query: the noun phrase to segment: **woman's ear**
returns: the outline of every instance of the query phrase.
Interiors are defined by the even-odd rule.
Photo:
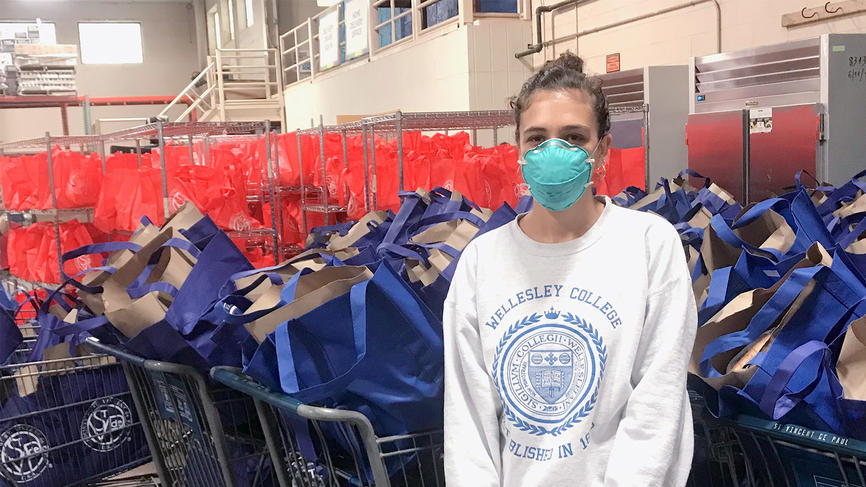
[[[598,154],[596,158],[598,163],[602,165],[606,163],[606,159],[610,148],[612,143],[612,134],[608,133],[600,139],[599,144]]]

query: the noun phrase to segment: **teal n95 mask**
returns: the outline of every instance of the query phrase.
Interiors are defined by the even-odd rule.
[[[544,207],[552,211],[562,211],[574,205],[591,184],[592,166],[594,159],[581,147],[557,138],[551,138],[525,153],[521,161],[523,176],[534,199]],[[595,153],[600,144],[592,151]]]

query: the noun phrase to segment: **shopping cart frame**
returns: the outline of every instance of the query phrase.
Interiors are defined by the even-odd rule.
[[[202,429],[211,432],[207,436],[213,443],[213,448],[218,465],[220,479],[225,487],[236,487],[237,483],[232,471],[226,434],[220,414],[210,393],[210,388],[206,376],[193,367],[180,364],[145,359],[102,343],[98,339],[91,337],[86,341],[93,349],[115,357],[122,363],[144,430],[158,474],[163,484],[168,487],[176,485],[165,452],[161,446],[160,439],[152,421],[148,407],[150,402],[145,400],[143,387],[135,369],[137,368],[144,377],[151,378],[153,374],[166,374],[180,377],[191,382],[194,386],[196,397],[192,398],[204,414],[205,425]],[[174,411],[181,411],[174,395],[169,395]]]
[[[369,419],[361,413],[355,411],[312,406],[299,401],[286,394],[273,392],[252,378],[242,373],[240,369],[229,367],[216,367],[211,370],[211,378],[252,397],[264,431],[265,437],[280,487],[317,487],[323,485],[321,479],[310,478],[309,472],[300,475],[289,476],[289,470],[285,457],[281,452],[280,439],[272,408],[287,412],[305,420],[316,422],[345,424],[356,429],[362,442],[375,487],[391,487],[391,477],[386,466],[386,459],[399,455],[414,454],[419,455],[427,450],[432,454],[434,482],[438,486],[444,486],[444,470],[440,473],[441,464],[436,463],[436,451],[441,453],[442,443],[434,443],[432,439],[441,432],[428,432],[388,437],[378,437]],[[412,441],[415,447],[398,451],[388,452],[383,451],[383,445],[401,441]],[[338,476],[331,461],[330,454],[327,450],[323,452],[325,466],[331,479]],[[414,440],[427,437],[431,438],[431,444],[418,447]],[[363,469],[358,458],[354,458],[357,478],[363,475]],[[361,480],[360,485],[367,485],[365,480]],[[292,453],[298,453],[291,444]],[[316,432],[321,435],[317,425]],[[422,481],[422,487],[428,485]]]
[[[0,391],[11,392],[13,387],[6,382],[15,382],[29,388],[36,394],[37,387],[49,387],[45,385],[38,386],[40,379],[82,373],[102,373],[112,367],[121,367],[110,356],[94,352],[77,356],[35,361],[26,360],[35,341],[39,326],[34,321],[20,326],[24,330],[25,340],[14,353],[9,363],[0,366]],[[9,463],[21,462],[42,463],[42,459],[54,453],[73,449],[81,444],[104,441],[105,437],[115,435],[121,437],[134,434],[135,429],[142,426],[138,418],[132,417],[130,423],[117,427],[112,424],[108,430],[89,433],[86,437],[82,431],[80,438],[66,438],[62,444],[50,445],[29,452],[25,455],[9,460]],[[10,417],[0,418],[0,425],[11,423],[16,428],[15,422],[37,417],[40,413],[59,414],[70,408],[80,408],[88,403],[94,404],[98,401],[122,400],[128,394],[115,392],[104,395],[94,394],[89,388],[87,395],[73,403],[56,401],[57,395],[63,393],[59,390],[51,389],[50,395],[54,398],[52,405],[43,410],[33,411]],[[149,450],[147,456],[135,458],[125,463],[106,468],[98,473],[77,479],[70,483],[68,478],[57,478],[66,485],[89,485],[130,470],[149,462],[151,458]],[[0,475],[0,480],[6,480],[17,486],[19,481]],[[112,452],[123,446],[118,444],[105,452]],[[132,390],[127,393],[132,397]]]
[[[778,448],[782,447],[800,451],[810,455],[830,459],[835,463],[844,486],[853,485],[852,480],[859,481],[859,485],[866,486],[866,442],[844,437],[832,433],[814,430],[796,425],[777,422],[745,415],[740,415],[730,418],[720,419],[719,424],[730,431],[733,441],[721,448],[729,449],[735,446],[740,450],[744,463],[745,470],[742,480],[733,469],[732,473],[734,485],[742,485],[741,480],[746,481],[751,487],[762,485],[760,475],[756,472],[766,472],[771,486],[779,483],[771,474],[773,466],[779,466],[782,473],[785,487],[796,486],[796,478],[791,479],[791,472],[784,468],[784,463]],[[751,458],[744,443],[750,440],[758,446],[758,458]],[[759,444],[761,440],[770,446],[770,451],[765,451]],[[848,470],[852,470],[857,474],[855,479],[849,478]]]

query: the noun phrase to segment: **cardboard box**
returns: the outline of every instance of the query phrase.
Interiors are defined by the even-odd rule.
[[[73,44],[16,44],[15,49],[15,55],[71,55],[78,56],[78,46]]]

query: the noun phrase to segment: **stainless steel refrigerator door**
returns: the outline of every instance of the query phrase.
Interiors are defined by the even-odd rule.
[[[805,170],[815,176],[818,151],[819,128],[821,105],[816,104],[772,108],[772,124],[768,132],[766,128],[753,129],[750,138],[749,198],[753,201],[759,201],[776,196],[785,192],[784,188],[794,184],[794,177],[798,170]]]
[[[688,167],[713,181],[731,194],[740,202],[745,201],[745,189],[743,159],[743,112],[737,111],[696,114],[689,115],[686,127],[686,141],[688,148]]]

